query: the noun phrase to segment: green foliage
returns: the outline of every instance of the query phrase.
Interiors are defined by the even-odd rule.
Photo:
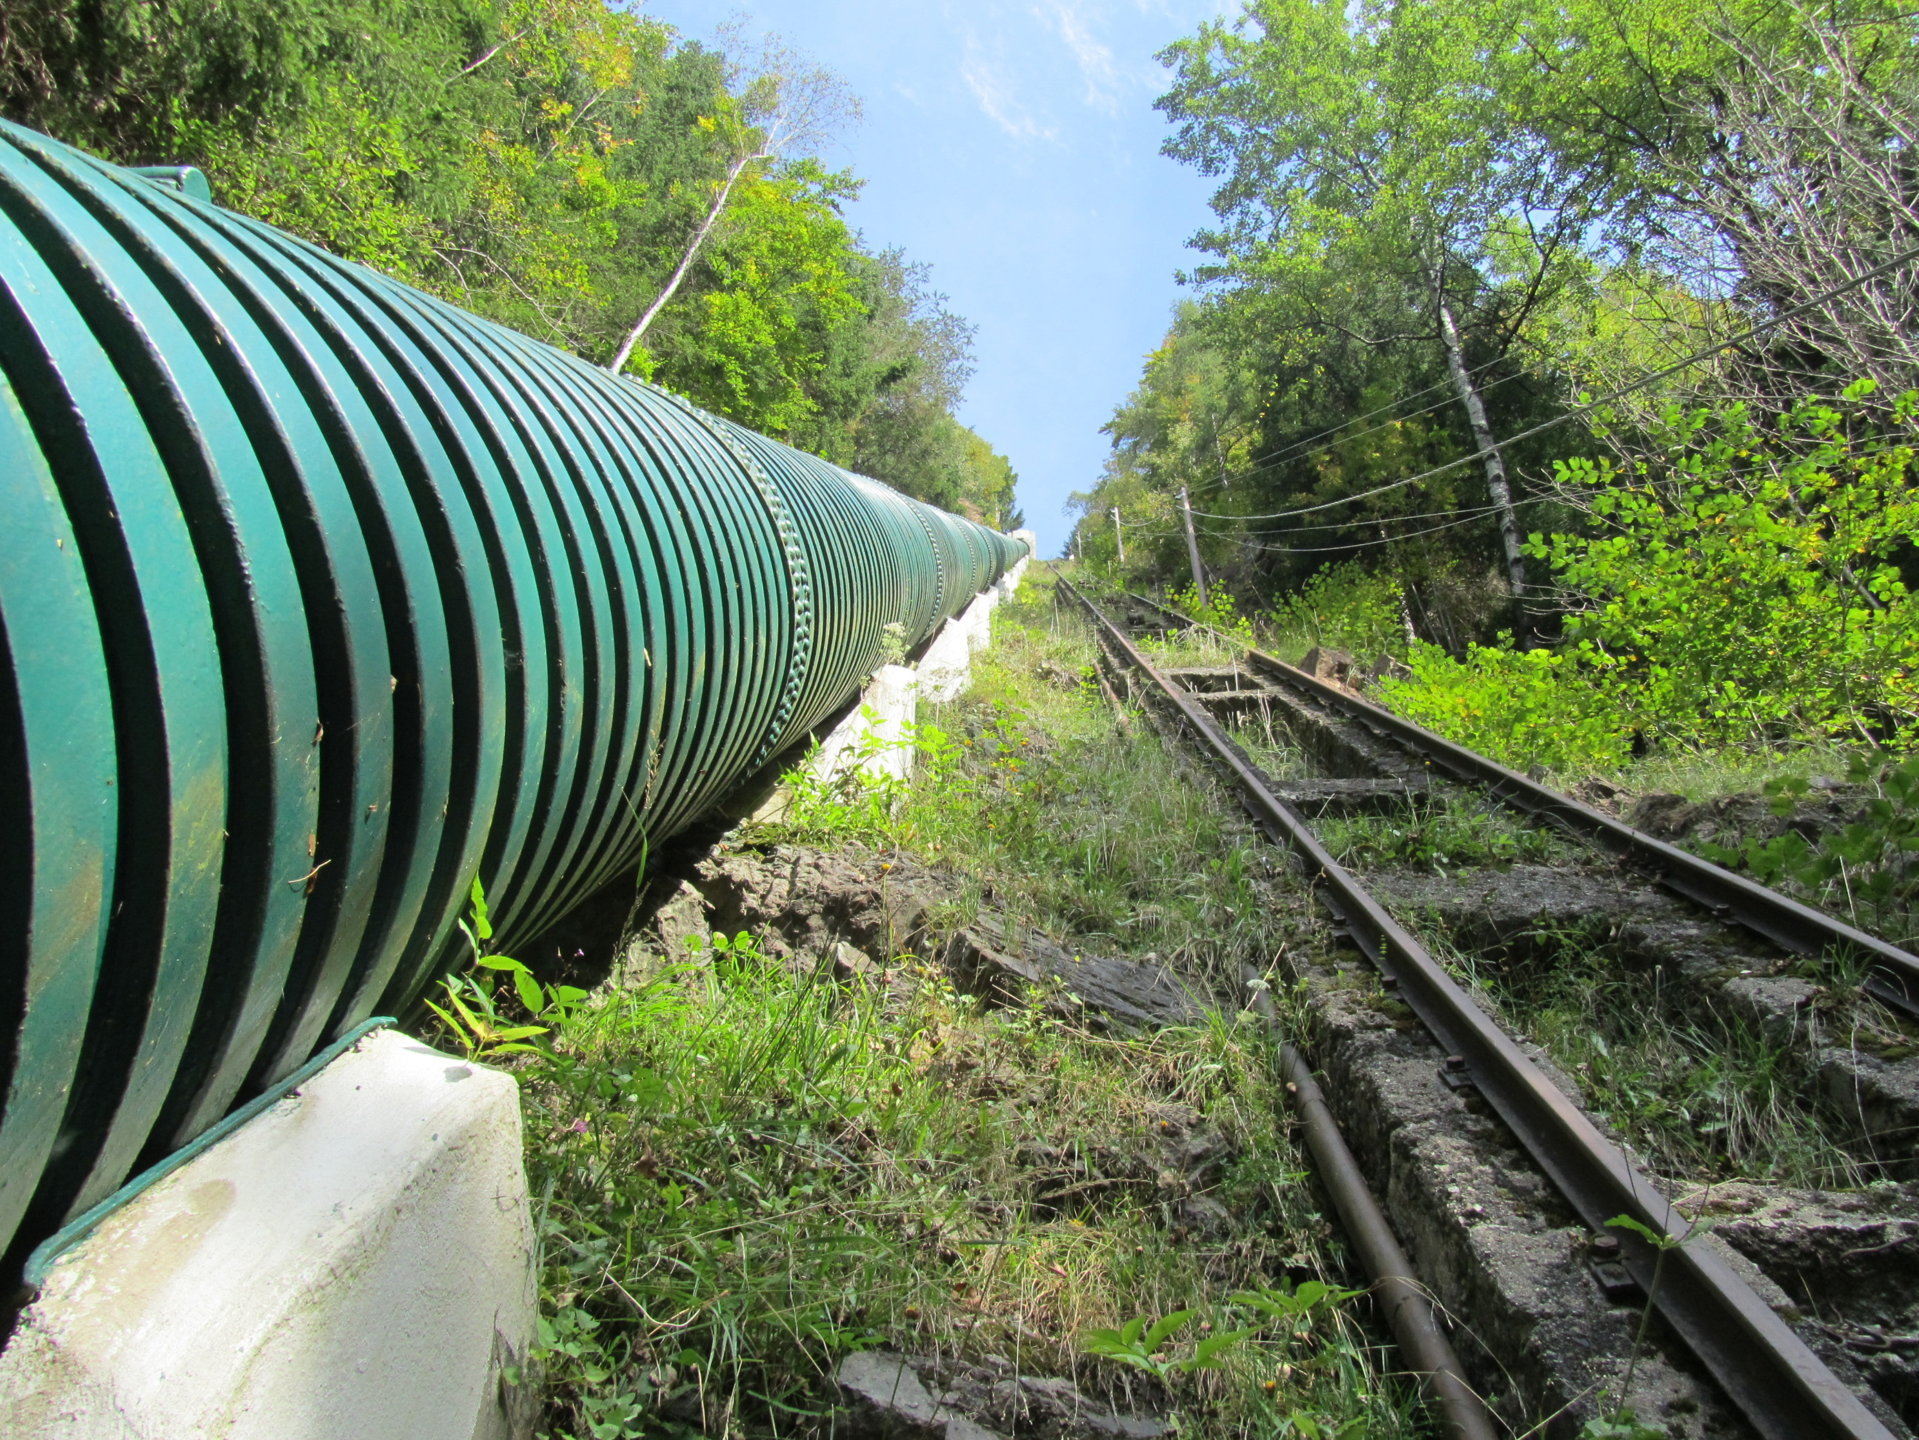
[[[1581,1427],[1578,1440],[1667,1440],[1671,1432],[1662,1424],[1640,1421],[1631,1409],[1622,1407],[1589,1419]]]
[[[1114,448],[1098,485],[1076,498],[1080,553],[1135,584],[1181,573],[1181,530],[1169,500],[1183,485],[1195,498],[1206,561],[1247,591],[1288,594],[1330,559],[1365,554],[1402,585],[1413,624],[1456,656],[1513,619],[1444,603],[1449,576],[1484,574],[1501,550],[1475,465],[1428,473],[1476,450],[1461,391],[1475,387],[1533,529],[1579,535],[1580,484],[1527,495],[1525,481],[1586,444],[1580,393],[1645,382],[1603,442],[1663,466],[1675,446],[1659,413],[1750,396],[1760,415],[1793,394],[1873,374],[1891,395],[1919,380],[1910,338],[1895,321],[1913,277],[1899,266],[1862,288],[1855,282],[1908,249],[1916,226],[1903,173],[1883,161],[1911,150],[1911,96],[1919,65],[1907,4],[1854,0],[1826,7],[1755,0],[1621,7],[1596,0],[1432,0],[1416,5],[1249,0],[1240,14],[1211,21],[1167,50],[1169,153],[1215,181],[1216,223],[1195,237],[1204,299],[1184,307],[1110,424]],[[1726,632],[1747,642],[1730,677],[1687,664],[1620,693],[1628,725],[1652,743],[1676,720],[1685,743],[1716,743],[1752,725],[1804,729],[1908,702],[1880,684],[1905,664],[1883,618],[1855,626],[1822,601],[1792,624]],[[1804,475],[1708,519],[1761,541],[1769,513],[1817,532],[1831,517],[1776,508]],[[1811,313],[1700,362],[1699,344],[1803,305]],[[1809,657],[1819,671],[1784,700],[1755,660],[1790,676]],[[1765,596],[1810,548],[1798,536],[1759,590]],[[1109,533],[1115,504],[1134,527],[1121,568]],[[1642,529],[1650,517],[1628,500],[1600,519]],[[1661,583],[1679,625],[1689,598]],[[1575,424],[1532,439],[1534,426],[1555,419]],[[1843,464],[1837,493],[1860,478]],[[1885,403],[1856,407],[1888,421]]]
[[[1561,842],[1552,833],[1521,821],[1494,807],[1484,808],[1448,798],[1415,796],[1398,809],[1379,815],[1324,822],[1323,839],[1343,864],[1420,868],[1443,874],[1459,868],[1520,863],[1551,863],[1563,859]]]
[[[1888,428],[1856,410],[1873,386],[1860,381],[1837,404],[1807,400],[1764,428],[1743,407],[1666,413],[1663,457],[1620,469],[1604,459],[1561,462],[1561,484],[1580,495],[1593,520],[1589,533],[1533,535],[1529,550],[1550,563],[1575,604],[1557,651],[1472,646],[1461,660],[1421,643],[1407,656],[1411,676],[1382,684],[1384,698],[1420,723],[1512,764],[1570,772],[1617,769],[1627,761],[1635,735],[1642,745],[1775,744],[1854,734],[1911,745],[1919,717],[1919,617],[1894,558],[1919,535],[1912,437],[1919,400],[1901,398]],[[1791,859],[1791,841],[1781,841],[1776,856],[1753,861],[1777,869]]]
[[[194,163],[208,172],[217,200],[595,361],[606,362],[666,286],[728,181],[727,204],[628,367],[738,421],[844,463],[873,462],[880,479],[988,520],[1013,512],[1011,468],[954,419],[971,333],[898,255],[865,253],[843,218],[858,181],[768,141],[779,98],[796,87],[837,84],[788,55],[753,63],[689,42],[621,0],[107,0],[20,0],[0,27],[0,113],[122,163]]]
[[[1305,1195],[1273,1165],[1289,1144],[1259,1026],[1200,1027],[1119,1041],[1095,1039],[1028,1011],[988,1011],[908,956],[891,957],[884,973],[842,984],[827,969],[773,960],[742,935],[718,936],[634,986],[595,995],[556,1037],[549,1060],[527,1074],[529,1177],[541,1203],[544,1315],[536,1360],[548,1376],[550,1435],[610,1440],[677,1434],[698,1416],[728,1412],[740,1428],[825,1433],[820,1382],[846,1350],[877,1347],[974,1355],[1018,1348],[1027,1367],[1067,1374],[1076,1333],[1121,1329],[1112,1307],[1197,1292],[1214,1273],[1261,1299],[1259,1266],[1310,1240],[1307,1214],[1267,1208]],[[1301,1410],[1311,1423],[1392,1418],[1392,1405],[1335,1306],[1351,1293],[1307,1284],[1275,1303],[1293,1308],[1271,1340],[1204,1338],[1163,1375],[1177,1404],[1195,1404],[1194,1430],[1236,1434],[1243,1415]],[[1027,1158],[1035,1149],[1120,1157],[1139,1149],[1165,1116],[1199,1106],[1250,1162],[1223,1193],[1277,1230],[1250,1241],[1249,1256],[1213,1257],[1166,1235],[1155,1185],[1123,1179],[1050,1201],[1059,1173]],[[1198,1372],[1225,1369],[1238,1386],[1235,1406],[1202,1403]]]
[[[459,924],[469,947],[471,970],[443,977],[439,985],[443,1004],[425,1001],[469,1059],[494,1059],[510,1055],[548,1055],[541,1038],[550,1034],[554,1025],[563,1024],[588,993],[575,986],[541,984],[522,961],[487,951],[484,944],[493,934],[483,884],[477,875],[471,883],[469,916]],[[504,998],[495,992],[502,974],[510,984],[513,998],[527,1018],[546,1023],[519,1023],[503,1011]]]
[[[1240,615],[1231,592],[1224,585],[1209,586],[1205,603],[1201,602],[1197,588],[1190,585],[1172,590],[1167,594],[1167,603],[1180,612],[1227,635],[1240,644],[1251,646],[1256,638],[1250,618]]]
[[[1862,754],[1852,758],[1847,779],[1867,792],[1862,816],[1814,842],[1795,829],[1734,848],[1708,843],[1701,848],[1715,862],[1745,869],[1766,886],[1788,890],[1904,945],[1915,938],[1914,911],[1919,908],[1919,825],[1919,755]],[[1811,787],[1803,775],[1788,775],[1765,782],[1775,815],[1790,816]]]
[[[1662,1173],[1704,1184],[1733,1179],[1803,1188],[1848,1187],[1872,1179],[1873,1165],[1843,1148],[1828,1118],[1806,1102],[1817,1091],[1803,1046],[1783,1045],[1756,1024],[1698,1003],[1658,969],[1649,973],[1608,934],[1548,926],[1507,940],[1515,952],[1490,965],[1442,947],[1452,965],[1512,1028],[1543,1046],[1562,1070],[1578,1080],[1594,1113],[1620,1133]]]
[[[1912,437],[1919,398],[1901,399],[1890,435],[1873,426],[1855,435],[1847,421],[1873,386],[1860,381],[1837,404],[1807,400],[1764,428],[1738,404],[1723,411],[1668,412],[1663,433],[1666,457],[1621,471],[1606,461],[1567,461],[1560,468],[1562,483],[1587,497],[1598,534],[1534,536],[1530,546],[1581,600],[1565,627],[1588,676],[1606,678],[1626,719],[1650,738],[1719,742],[1873,731],[1903,737],[1919,717],[1919,617],[1892,557],[1919,534]]]
[[[1279,634],[1283,653],[1289,652],[1294,659],[1316,645],[1342,649],[1362,658],[1381,656],[1404,658],[1408,647],[1402,617],[1405,595],[1403,582],[1391,573],[1373,570],[1351,561],[1316,572],[1298,589],[1280,598],[1272,607],[1271,620]]]
[[[1224,1369],[1235,1351],[1249,1349],[1247,1342],[1265,1335],[1270,1363],[1288,1378],[1297,1371],[1320,1368],[1336,1372],[1348,1349],[1336,1312],[1365,1293],[1314,1280],[1298,1284],[1239,1291],[1229,1294],[1218,1312],[1251,1311],[1250,1323],[1217,1329],[1195,1308],[1179,1309],[1151,1323],[1141,1315],[1119,1327],[1090,1329],[1079,1338],[1085,1353],[1143,1371],[1162,1382],[1199,1371]],[[1310,1440],[1360,1440],[1368,1431],[1367,1416],[1330,1417],[1281,1403],[1273,1415],[1279,1435],[1298,1434]],[[1198,1321],[1198,1332],[1182,1353],[1167,1348]],[[1277,1378],[1261,1386],[1268,1396],[1276,1396],[1281,1388]]]
[[[814,843],[858,842],[878,846],[895,846],[908,840],[913,826],[907,803],[911,798],[914,809],[958,802],[966,783],[956,766],[960,744],[937,725],[906,722],[897,738],[890,738],[877,723],[877,715],[868,707],[859,712],[868,728],[841,756],[831,775],[816,774],[817,749],[781,779],[791,798],[778,823],[782,837]],[[893,772],[892,766],[903,759],[908,773],[903,777]]]
[[[1417,641],[1407,655],[1408,676],[1383,680],[1378,689],[1386,703],[1424,726],[1512,766],[1576,773],[1617,768],[1630,754],[1629,729],[1610,692],[1595,682],[1595,657],[1590,650],[1558,651],[1471,646],[1463,659],[1455,659],[1437,646]]]
[[[1085,1352],[1141,1369],[1159,1379],[1207,1368],[1217,1368],[1223,1361],[1220,1352],[1252,1332],[1248,1330],[1214,1332],[1195,1343],[1190,1353],[1178,1356],[1159,1353],[1172,1337],[1198,1317],[1197,1309],[1180,1309],[1147,1326],[1146,1317],[1136,1317],[1117,1329],[1093,1329],[1080,1339]]]

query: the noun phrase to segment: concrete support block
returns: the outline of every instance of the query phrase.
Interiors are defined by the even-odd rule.
[[[875,673],[861,697],[859,706],[822,740],[812,760],[812,772],[824,781],[836,778],[856,768],[868,776],[904,779],[910,770],[912,753],[905,743],[907,726],[915,716],[918,694],[917,672],[907,667],[888,664]]]
[[[924,652],[916,669],[920,698],[938,703],[950,702],[964,690],[969,679],[972,654],[990,642],[992,611],[999,598],[996,585],[981,593],[957,616],[947,621]]]
[[[20,1440],[504,1440],[530,1430],[529,1393],[503,1384],[502,1368],[524,1362],[534,1332],[536,1299],[517,1087],[512,1078],[441,1053],[390,1029],[336,1059],[297,1091],[121,1208],[57,1264],[0,1360],[0,1434]]]
[[[969,680],[972,655],[991,643],[991,616],[999,601],[1014,594],[1028,560],[1022,557],[1006,575],[975,598],[961,614],[947,622],[923,651],[915,667],[885,666],[876,673],[861,696],[860,704],[823,738],[808,767],[821,780],[837,779],[856,766],[868,776],[904,779],[910,774],[915,753],[905,745],[906,726],[914,720],[919,700],[947,703],[963,692]],[[782,793],[760,808],[756,818],[773,820],[783,813],[789,798]]]

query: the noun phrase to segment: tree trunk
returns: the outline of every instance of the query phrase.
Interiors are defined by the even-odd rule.
[[[1483,452],[1483,462],[1491,503],[1497,507],[1509,587],[1517,616],[1523,604],[1525,569],[1519,529],[1505,467],[1488,421],[1482,397],[1465,363],[1463,349],[1454,317],[1442,293],[1438,301],[1439,328],[1451,381],[1466,411],[1476,450]],[[1529,643],[1527,636],[1521,635],[1521,643]]]
[[[731,191],[747,165],[760,156],[750,154],[739,157],[730,168],[710,210],[692,237],[668,282],[627,335],[614,357],[605,368],[612,374],[621,373],[632,353],[652,322],[677,291],[729,200]]]

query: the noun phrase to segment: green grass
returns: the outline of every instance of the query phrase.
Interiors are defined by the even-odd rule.
[[[1306,1178],[1275,1072],[1275,1039],[1264,1023],[1229,1010],[1200,1025],[1126,1037],[1096,1036],[1033,1008],[990,1009],[910,954],[890,957],[882,975],[842,982],[811,958],[776,964],[745,937],[721,937],[703,952],[573,1005],[538,1054],[519,1057],[542,1258],[543,1435],[559,1440],[684,1436],[826,1437],[833,1432],[831,1372],[848,1350],[877,1346],[954,1358],[1005,1357],[1026,1374],[1066,1376],[1108,1402],[1176,1416],[1181,1434],[1256,1440],[1313,1432],[1384,1437],[1428,1434],[1414,1395],[1346,1302],[1274,1300],[1302,1281],[1346,1282],[1341,1250]],[[1237,984],[1241,963],[1267,968],[1279,941],[1268,915],[1270,858],[1201,781],[1180,769],[1142,723],[1122,737],[1088,673],[1090,639],[1041,574],[1001,612],[966,698],[921,717],[922,774],[912,787],[802,786],[784,822],[739,840],[882,847],[935,867],[951,883],[950,921],[960,924],[983,905],[1089,951],[1163,960],[1202,980]],[[1129,1358],[1112,1337],[1186,1309],[1196,1314],[1155,1353]],[[1249,1331],[1204,1356],[1208,1339]]]
[[[1616,775],[1605,777],[1634,796],[1658,793],[1677,794],[1696,804],[1731,796],[1760,794],[1767,781],[1789,776],[1843,779],[1857,747],[1809,746],[1780,751],[1733,749],[1676,751],[1639,758]]]
[[[1438,873],[1485,866],[1564,863],[1579,852],[1569,841],[1518,816],[1489,799],[1461,794],[1414,795],[1384,814],[1329,819],[1317,827],[1322,840],[1342,864],[1355,868],[1405,867]]]
[[[1534,935],[1540,954],[1489,960],[1437,941],[1431,948],[1459,978],[1488,1000],[1507,1026],[1537,1042],[1584,1089],[1589,1106],[1667,1177],[1704,1184],[1736,1179],[1792,1187],[1851,1187],[1873,1179],[1872,1169],[1831,1138],[1832,1124],[1806,1101],[1813,1090],[1804,1049],[1778,1043],[1739,1016],[1702,1009],[1691,992],[1663,993],[1657,975],[1627,961],[1603,940],[1570,931]]]
[[[1337,1313],[1302,1335],[1269,1325],[1227,1354],[1224,1369],[1146,1381],[1081,1344],[1088,1332],[1194,1307],[1219,1330],[1247,1320],[1226,1298],[1328,1265],[1326,1236],[1275,1103],[1270,1035],[1250,1019],[1123,1040],[1092,1038],[1030,1011],[984,1009],[929,970],[902,961],[887,982],[844,989],[822,973],[769,965],[748,946],[596,998],[566,1029],[553,1075],[528,1084],[529,1174],[542,1208],[553,1435],[823,1434],[827,1375],[846,1350],[884,1345],[911,1353],[1008,1357],[1027,1374],[1070,1375],[1092,1393],[1174,1409],[1192,1433],[1277,1437],[1287,1417],[1368,1421],[1376,1435],[1407,1432],[1407,1396],[1378,1376],[1378,1357]],[[1229,1207],[1236,1222],[1202,1234],[1180,1220],[1190,1191]],[[1195,1169],[1181,1158],[1212,1150],[1225,1161]]]
[[[1160,669],[1207,666],[1222,666],[1236,662],[1244,653],[1245,646],[1208,627],[1196,626],[1185,630],[1169,631],[1162,635],[1145,635],[1134,638],[1134,643],[1152,665]]]
[[[1306,779],[1317,773],[1311,758],[1292,738],[1283,722],[1276,719],[1264,719],[1255,713],[1239,716],[1229,727],[1229,735],[1268,778],[1275,780]]]
[[[972,689],[956,704],[924,708],[918,772],[909,787],[803,785],[782,821],[757,832],[759,840],[863,845],[906,853],[939,867],[952,882],[951,912],[962,923],[990,886],[995,908],[1018,921],[1123,957],[1154,958],[1232,990],[1245,963],[1264,970],[1282,935],[1268,917],[1268,885],[1284,863],[1198,774],[1170,755],[1154,731],[1137,716],[1122,735],[1090,674],[1095,652],[1084,623],[1069,607],[1053,608],[1044,572],[997,614],[994,645],[976,657]],[[1043,674],[1085,678],[1067,685],[1038,678]]]

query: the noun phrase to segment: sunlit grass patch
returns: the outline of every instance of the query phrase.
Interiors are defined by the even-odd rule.
[[[1804,1048],[1781,1043],[1738,1015],[1702,1009],[1685,993],[1663,993],[1657,975],[1623,960],[1604,940],[1569,930],[1542,938],[1552,953],[1520,960],[1476,958],[1438,941],[1433,951],[1490,1002],[1509,1027],[1535,1041],[1582,1087],[1591,1108],[1666,1176],[1705,1183],[1738,1179],[1791,1187],[1849,1187],[1874,1179],[1873,1170],[1833,1138],[1831,1121],[1810,1105],[1809,1057]]]
[[[1321,1275],[1328,1263],[1327,1228],[1317,1213],[1274,1086],[1270,1034],[1250,1017],[1126,1039],[1094,1038],[1030,1010],[991,1010],[953,992],[939,973],[902,960],[884,983],[840,985],[824,970],[783,968],[737,940],[699,962],[666,968],[640,988],[601,992],[572,1018],[550,1064],[527,1074],[530,1175],[542,1216],[551,1434],[823,1433],[828,1378],[840,1354],[877,1345],[917,1354],[1006,1356],[1025,1373],[1070,1376],[1089,1391],[1178,1413],[1194,1433],[1277,1435],[1286,1416],[1369,1420],[1376,1435],[1406,1432],[1406,1395],[1377,1374],[1379,1359],[1336,1306],[1297,1326],[1267,1321],[1227,1298]],[[1208,1331],[1260,1322],[1211,1368],[1146,1377],[1082,1343],[1089,1332],[1193,1308]]]
[[[1405,867],[1440,873],[1489,865],[1563,863],[1578,853],[1570,841],[1490,801],[1464,795],[1413,795],[1384,813],[1329,819],[1319,827],[1322,840],[1341,863],[1358,868]]]

